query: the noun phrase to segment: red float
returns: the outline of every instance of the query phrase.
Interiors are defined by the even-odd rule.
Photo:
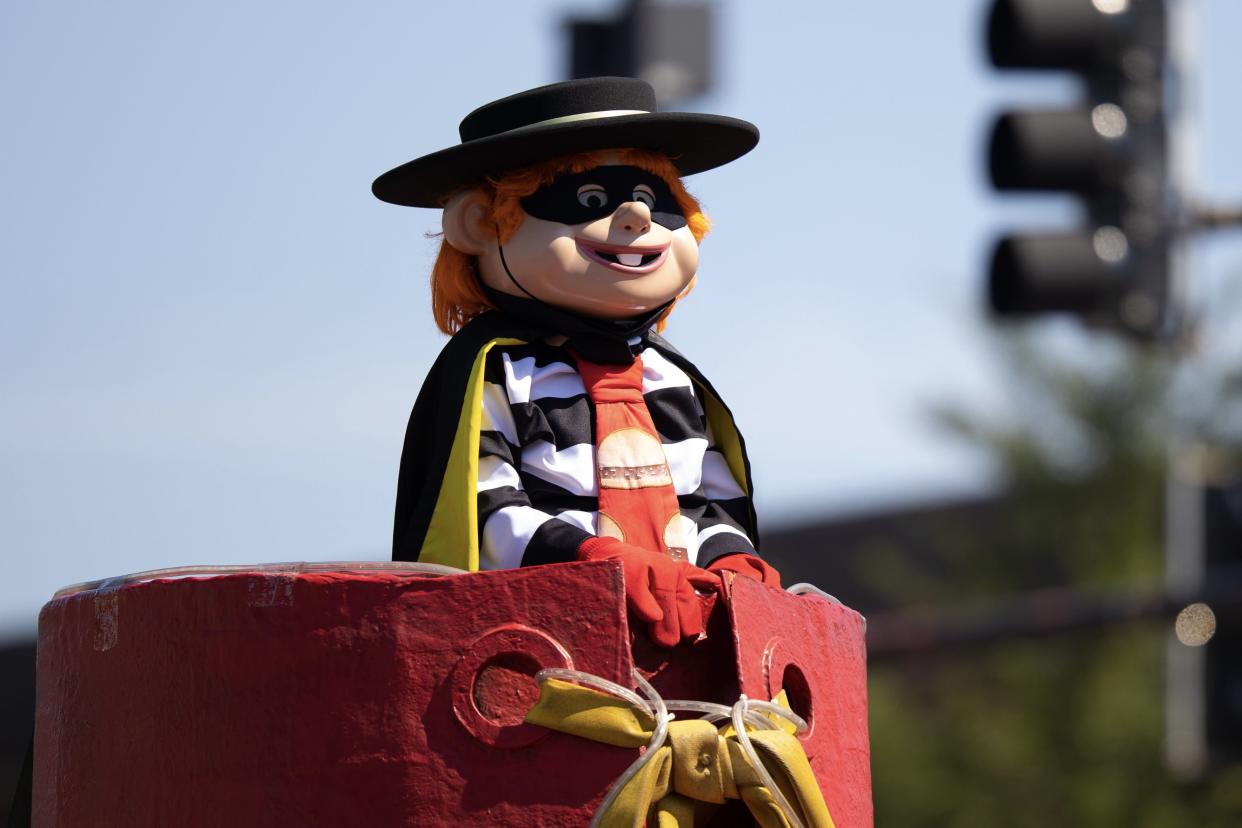
[[[386,825],[585,826],[608,788],[636,753],[546,730],[521,721],[539,693],[531,676],[543,667],[571,667],[630,687],[635,664],[663,696],[731,704],[740,693],[767,699],[782,688],[811,725],[803,744],[838,828],[872,825],[862,618],[850,609],[813,595],[794,595],[739,578],[719,596],[703,597],[708,637],[670,650],[656,648],[641,634],[631,643],[619,564],[607,561],[435,577],[398,565],[290,566],[194,577],[130,579],[57,596],[40,615],[33,823],[38,826],[116,825],[155,826]]]

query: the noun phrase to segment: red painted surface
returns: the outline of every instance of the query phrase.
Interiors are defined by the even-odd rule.
[[[620,569],[613,561],[432,578],[392,574],[252,574],[147,582],[55,599],[40,618],[34,805],[36,826],[125,825],[385,825],[580,826],[635,753],[524,725],[520,719],[537,693],[529,675],[544,666],[572,666],[627,685],[632,663]],[[804,675],[816,728],[805,744],[839,827],[871,825],[861,619],[847,608],[738,581],[731,602],[705,598],[709,637],[665,651],[638,637],[633,658],[665,696],[731,702],[740,690],[762,697],[772,682],[772,664],[782,676]]]
[[[748,578],[732,579],[730,604],[741,688],[750,698],[770,698],[784,688],[794,711],[806,718],[811,728],[801,740],[837,828],[873,825],[871,794],[865,660],[865,623],[861,615],[843,606],[815,597],[794,595],[764,586]]]

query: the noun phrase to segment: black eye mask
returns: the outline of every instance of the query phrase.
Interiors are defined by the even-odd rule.
[[[685,226],[687,222],[668,185],[660,177],[633,166],[602,166],[580,173],[562,175],[520,202],[524,211],[535,218],[570,225],[587,223],[613,214],[620,205],[627,202],[641,201],[650,207],[653,221],[673,231]]]

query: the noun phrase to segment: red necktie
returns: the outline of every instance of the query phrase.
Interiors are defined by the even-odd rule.
[[[688,550],[675,490],[662,446],[642,394],[642,360],[638,355],[629,366],[595,364],[575,355],[577,367],[595,409],[597,475],[599,495],[599,516],[597,536],[618,538],[626,543],[657,552],[666,552],[676,560],[686,561]]]

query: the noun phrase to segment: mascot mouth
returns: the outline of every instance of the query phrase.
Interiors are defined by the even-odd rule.
[[[601,243],[575,237],[578,250],[587,258],[621,273],[629,275],[640,275],[652,272],[660,267],[667,258],[670,244],[651,246],[624,246]]]

